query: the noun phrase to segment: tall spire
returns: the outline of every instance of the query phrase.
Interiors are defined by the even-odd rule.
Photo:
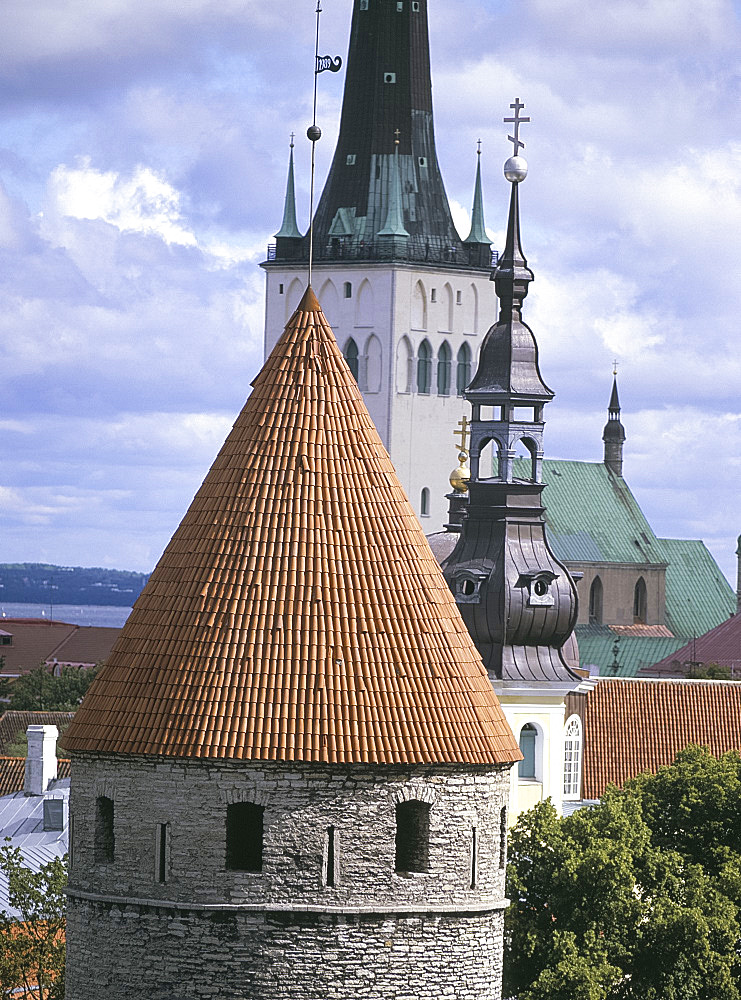
[[[490,245],[490,241],[485,228],[481,173],[481,144],[479,140],[479,147],[477,153],[477,164],[472,213],[471,231],[463,243],[470,244],[483,244]]]
[[[626,439],[625,431],[621,421],[621,412],[617,384],[617,372],[616,367],[613,372],[613,386],[608,409],[608,421],[604,428],[603,436],[604,448],[604,463],[617,477],[622,477],[623,457],[623,446]]]
[[[540,377],[536,339],[521,318],[522,305],[533,276],[521,249],[518,187],[527,175],[527,163],[516,154],[505,163],[505,175],[512,185],[506,245],[493,277],[500,302],[500,316],[483,341],[478,370],[463,396],[472,403],[469,502],[459,542],[442,567],[471,634],[493,679],[508,684],[529,686],[542,683],[572,688],[577,677],[578,653],[572,636],[578,610],[575,584],[548,546],[542,507],[543,408],[554,395]],[[517,98],[514,107],[515,137],[515,154],[523,144],[518,138],[523,106]],[[518,445],[527,455],[527,459],[516,459]]]
[[[297,226],[294,172],[294,136],[292,133],[290,146],[289,167],[286,188],[283,218],[281,228],[275,235],[275,239],[302,239],[302,234]]]
[[[314,259],[351,260],[392,259],[469,264],[469,254],[455,229],[435,150],[427,13],[427,0],[354,0],[344,95],[339,134],[332,165],[314,219]],[[377,241],[392,208],[400,217],[391,228],[408,232],[406,243]],[[396,185],[386,183],[393,170],[399,176],[398,207],[389,204],[397,195]],[[395,128],[402,130],[398,151],[392,137]]]

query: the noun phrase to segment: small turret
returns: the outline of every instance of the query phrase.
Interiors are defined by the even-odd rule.
[[[623,455],[623,445],[626,439],[626,434],[620,419],[621,410],[619,401],[616,376],[618,372],[614,371],[613,387],[608,410],[608,421],[603,431],[604,453],[604,463],[617,477],[622,477]]]
[[[471,230],[467,238],[463,241],[469,253],[469,263],[484,267],[489,265],[491,260],[491,245],[485,227],[481,173],[481,144],[479,140],[478,158],[472,212]]]
[[[292,134],[290,148],[289,167],[286,188],[283,218],[281,228],[275,235],[277,242],[277,251],[282,258],[288,258],[299,256],[301,251],[302,235],[297,225],[296,210],[294,168],[294,138]]]

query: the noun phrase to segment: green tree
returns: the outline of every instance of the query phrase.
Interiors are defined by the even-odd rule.
[[[7,844],[0,849],[0,871],[7,877],[10,905],[21,914],[20,920],[0,913],[0,999],[5,1000],[27,998],[37,1000],[64,1000],[65,925],[65,889],[67,882],[67,857],[50,861],[34,872],[26,866],[19,849]]]
[[[505,922],[505,996],[529,1000],[699,1000],[739,1000],[739,904],[741,892],[741,758],[731,753],[718,761],[696,746],[681,753],[672,767],[636,779],[623,790],[609,789],[600,804],[560,820],[551,803],[543,803],[521,817],[511,835],[508,894],[512,900]]]
[[[23,711],[72,711],[76,710],[96,675],[97,669],[83,669],[67,666],[61,668],[60,676],[55,676],[48,667],[41,665],[33,671],[18,678],[10,683],[0,694],[9,697],[8,709]]]

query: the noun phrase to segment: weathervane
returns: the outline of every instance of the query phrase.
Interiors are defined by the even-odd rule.
[[[319,56],[320,16],[322,12],[321,0],[317,0],[316,11],[315,60],[313,101],[313,115],[312,124],[307,130],[307,137],[311,143],[310,208],[309,250],[308,284],[312,284],[313,262],[314,228],[315,159],[316,143],[321,137],[322,133],[316,122],[317,106],[318,75],[326,70],[335,73],[339,71],[342,65],[342,57]]]

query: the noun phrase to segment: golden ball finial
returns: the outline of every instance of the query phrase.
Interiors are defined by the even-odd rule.
[[[452,472],[449,478],[450,483],[455,492],[464,493],[468,491],[471,474],[466,465],[468,457],[468,453],[463,451],[458,455],[459,467]]]

